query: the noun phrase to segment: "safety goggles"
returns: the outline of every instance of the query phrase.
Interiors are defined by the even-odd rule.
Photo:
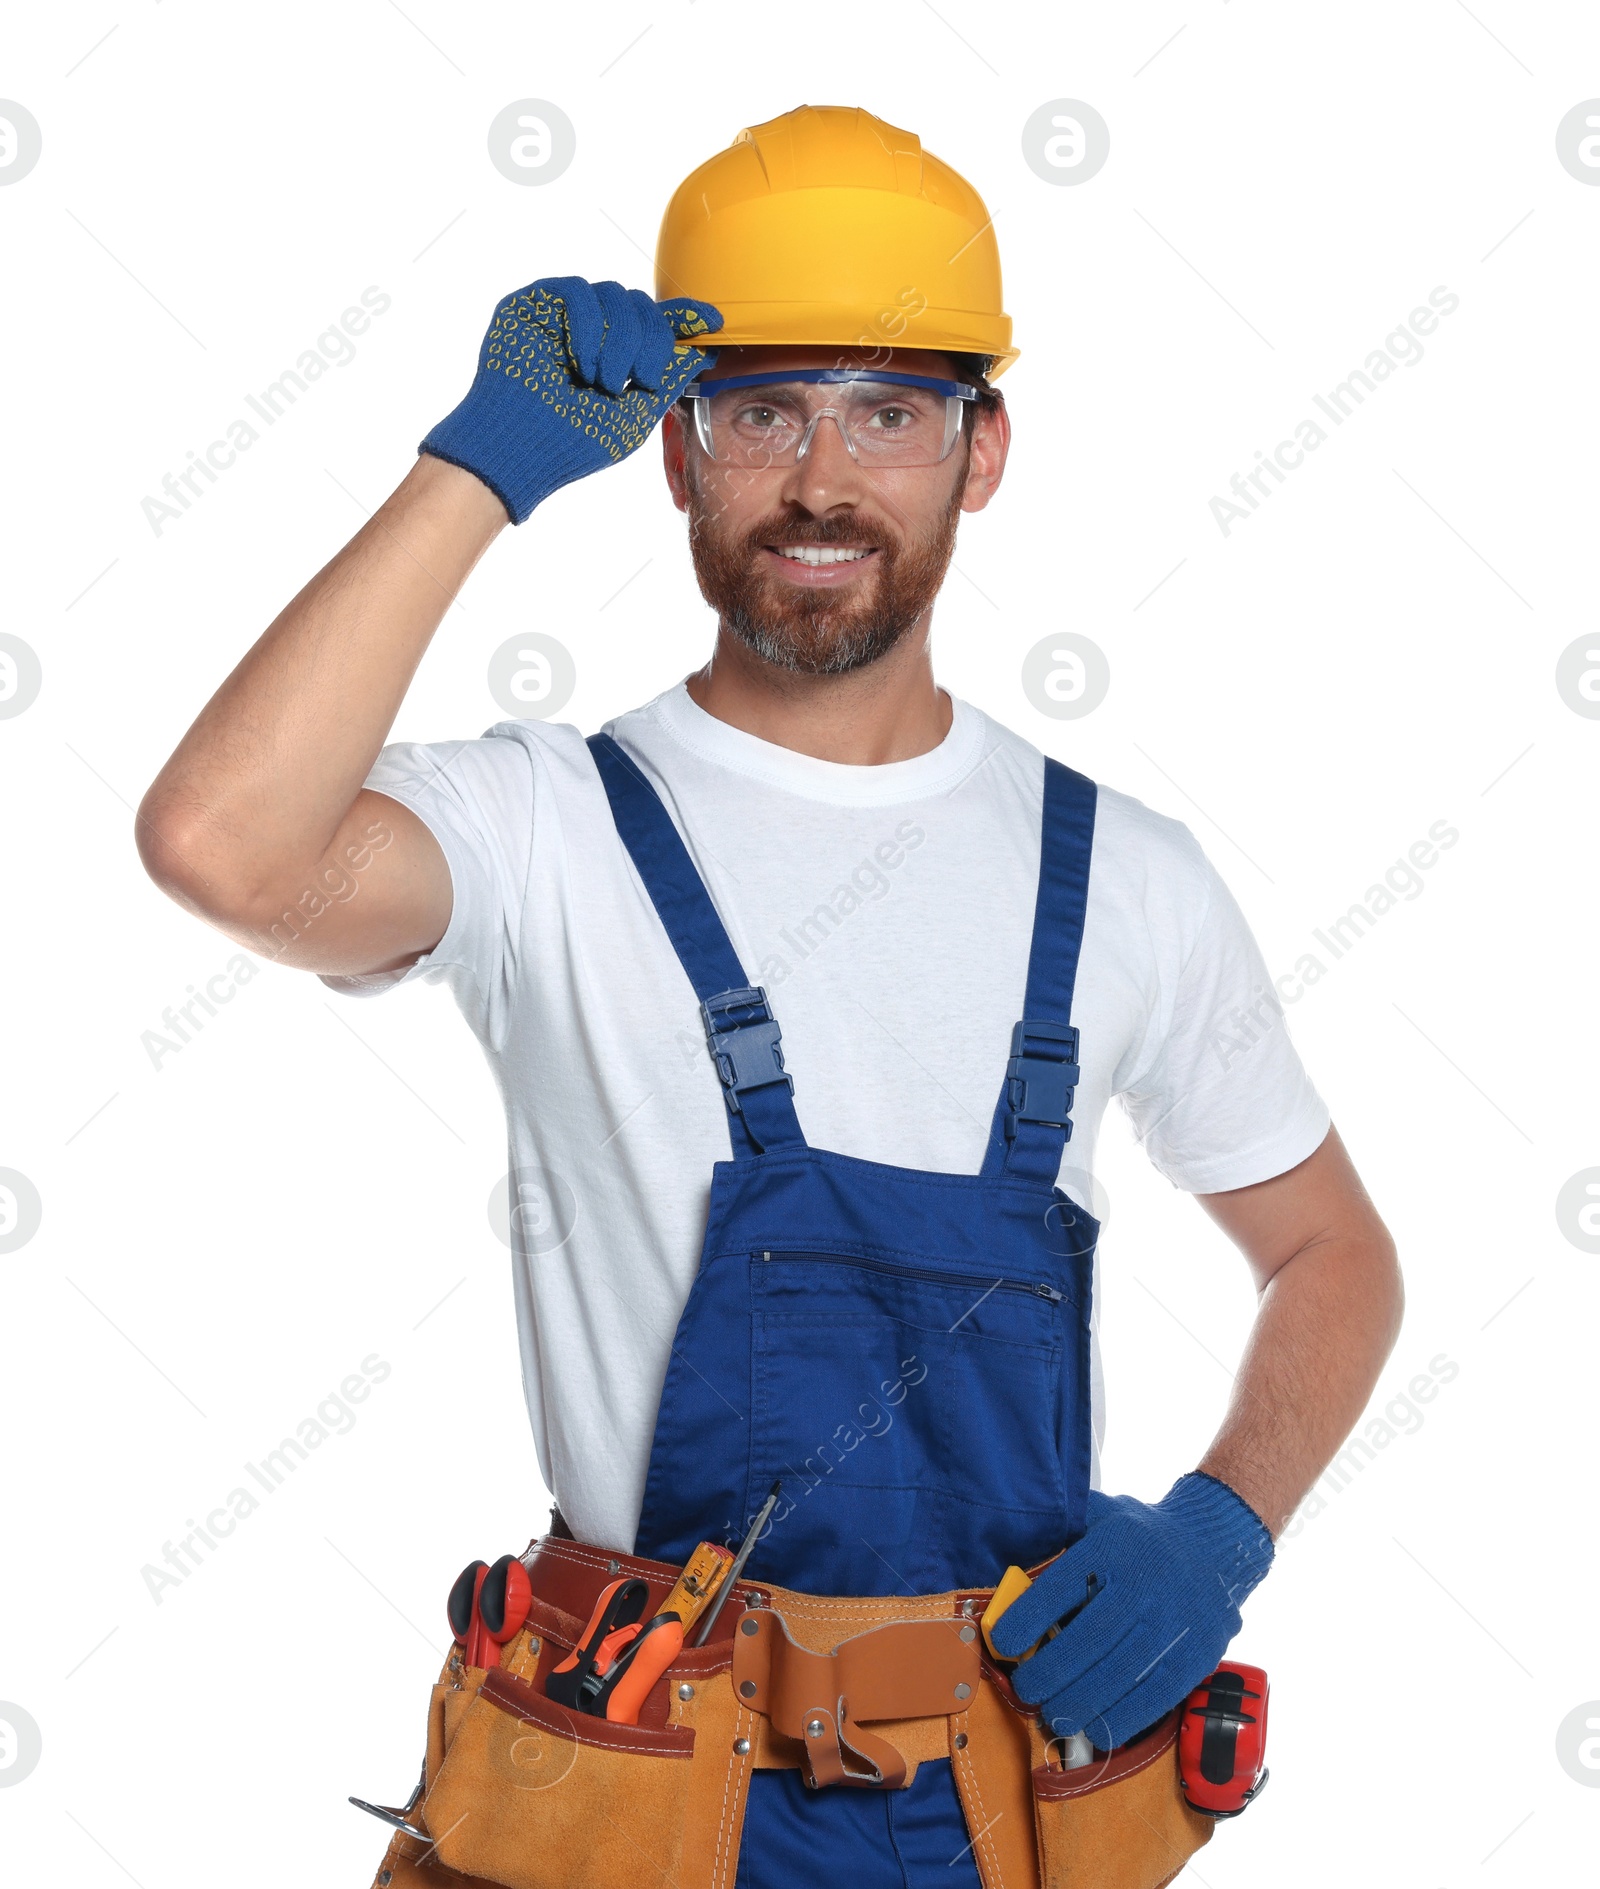
[[[867,467],[910,467],[937,464],[949,455],[960,432],[965,405],[977,399],[977,389],[966,383],[870,369],[809,369],[770,375],[755,374],[691,382],[680,397],[691,404],[700,447],[715,462],[758,469],[793,466],[809,452],[819,423],[831,419],[851,456]]]

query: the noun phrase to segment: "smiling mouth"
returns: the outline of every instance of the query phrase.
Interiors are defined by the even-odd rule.
[[[865,560],[876,554],[877,547],[855,547],[817,544],[784,545],[765,547],[775,555],[790,561],[811,566],[831,565]]]

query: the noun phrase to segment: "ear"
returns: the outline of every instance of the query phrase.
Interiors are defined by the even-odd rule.
[[[684,422],[680,409],[675,406],[668,409],[661,423],[661,432],[665,475],[676,507],[682,512],[688,507],[688,485],[685,465],[686,445]]]
[[[987,506],[1001,483],[1009,450],[1011,435],[1008,411],[1003,400],[991,411],[980,408],[976,415],[970,448],[969,471],[961,502],[961,509],[966,512],[979,512]]]

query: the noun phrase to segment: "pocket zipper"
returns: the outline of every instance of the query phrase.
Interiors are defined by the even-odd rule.
[[[758,1248],[751,1256],[768,1263],[775,1258],[846,1265],[881,1273],[957,1286],[979,1286],[1023,1292],[1052,1303],[1061,1303],[1065,1294],[1046,1283],[1006,1279],[994,1280],[982,1275],[946,1272],[895,1264],[852,1255],[807,1251],[776,1251]]]

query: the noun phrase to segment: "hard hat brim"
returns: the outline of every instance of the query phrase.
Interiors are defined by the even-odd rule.
[[[869,365],[887,349],[918,350],[989,358],[988,379],[994,381],[1019,358],[1021,350],[1012,345],[1010,318],[928,308],[914,317],[897,314],[888,333],[880,311],[788,303],[718,303],[724,324],[715,334],[678,342],[679,350],[698,345],[712,348],[774,346],[837,348],[854,365]]]

